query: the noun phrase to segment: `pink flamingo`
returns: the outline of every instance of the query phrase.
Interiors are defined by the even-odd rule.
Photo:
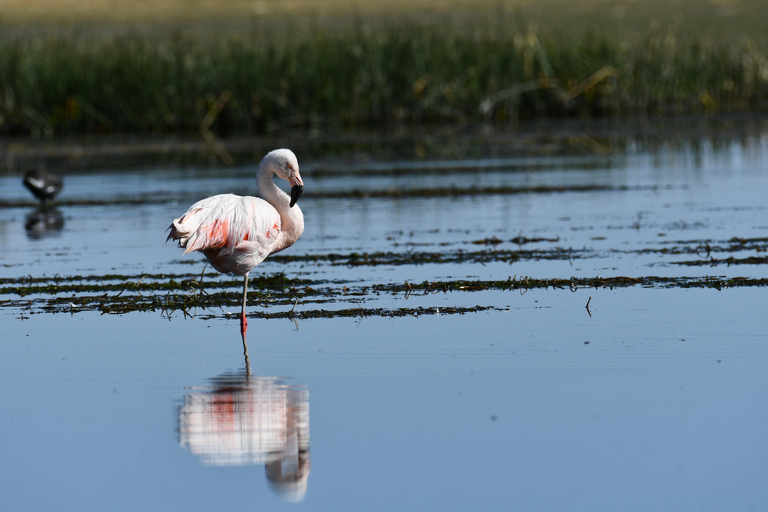
[[[304,219],[300,207],[293,207],[304,189],[296,156],[289,149],[279,149],[270,152],[262,159],[257,172],[257,183],[261,198],[228,194],[216,195],[193,204],[186,213],[172,222],[167,240],[178,240],[179,247],[185,248],[184,254],[200,250],[218,272],[244,276],[241,331],[244,341],[247,328],[247,321],[245,313],[249,272],[267,257],[293,245],[304,231]],[[274,184],[273,173],[291,184],[290,197]]]

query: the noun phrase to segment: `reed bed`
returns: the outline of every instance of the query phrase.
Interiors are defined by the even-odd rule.
[[[557,35],[500,26],[490,31],[469,30],[457,31],[448,26],[394,23],[369,29],[329,31],[302,30],[300,37],[279,41],[258,29],[225,35],[174,33],[164,35],[135,33],[99,36],[0,37],[0,134],[44,136],[91,133],[199,133],[207,139],[236,134],[272,133],[296,127],[334,131],[416,124],[493,122],[550,117],[591,117],[762,110],[768,106],[768,56],[754,41],[733,46],[678,39],[673,28],[655,30],[631,44],[614,36],[588,32],[578,35]]]

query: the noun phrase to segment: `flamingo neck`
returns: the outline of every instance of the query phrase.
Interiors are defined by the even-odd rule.
[[[273,206],[277,211],[281,219],[281,231],[278,239],[271,253],[278,252],[294,244],[303,232],[304,228],[304,220],[302,210],[296,205],[290,208],[290,197],[274,183],[273,176],[273,172],[262,163],[259,168],[257,175],[257,183],[261,197]]]

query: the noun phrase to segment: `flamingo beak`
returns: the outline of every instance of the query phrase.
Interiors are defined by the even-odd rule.
[[[295,183],[291,188],[291,194],[290,207],[294,206],[298,200],[304,189],[302,180],[298,177],[292,177],[291,182]]]

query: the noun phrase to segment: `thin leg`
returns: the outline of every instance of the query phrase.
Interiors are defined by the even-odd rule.
[[[249,273],[246,273],[244,277],[243,296],[243,301],[241,315],[241,333],[244,340],[248,324],[245,313],[247,297],[248,285]]]

